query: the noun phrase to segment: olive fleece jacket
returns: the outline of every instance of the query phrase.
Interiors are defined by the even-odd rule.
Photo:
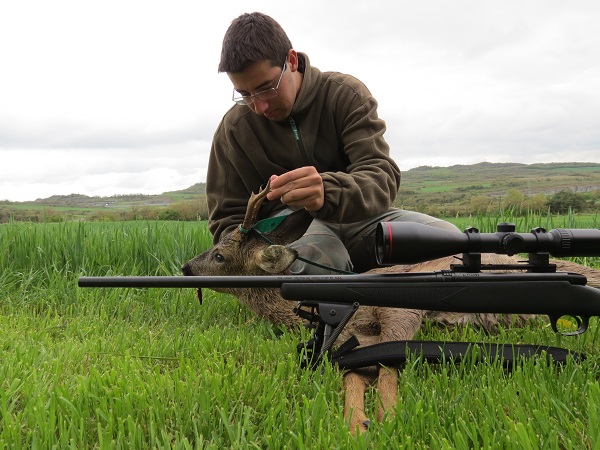
[[[209,228],[215,242],[242,222],[250,195],[266,184],[272,174],[279,175],[299,167],[314,166],[323,178],[325,200],[323,208],[311,214],[317,219],[335,223],[349,223],[364,220],[387,211],[395,199],[400,183],[400,170],[389,154],[389,147],[384,139],[385,123],[377,114],[377,102],[363,83],[352,76],[335,72],[323,72],[311,66],[307,55],[298,53],[304,65],[304,78],[290,116],[284,122],[276,122],[259,115],[245,105],[235,105],[224,116],[215,133],[209,161],[207,180],[207,196],[209,212]],[[270,216],[287,206],[279,201],[264,201],[259,219]]]

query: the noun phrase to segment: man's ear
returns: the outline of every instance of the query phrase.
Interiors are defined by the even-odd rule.
[[[269,273],[276,274],[284,272],[297,258],[297,252],[283,245],[270,245],[257,255],[257,264],[264,270]]]
[[[309,212],[302,208],[290,214],[272,231],[264,235],[276,244],[285,245],[291,243],[302,237],[310,225],[313,219]]]
[[[287,58],[288,64],[290,67],[291,72],[295,72],[298,70],[299,64],[299,59],[297,53],[294,49],[290,49],[288,52]]]

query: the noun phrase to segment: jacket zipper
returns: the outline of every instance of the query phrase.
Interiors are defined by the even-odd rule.
[[[300,138],[299,130],[297,125],[294,119],[290,116],[289,118],[289,122],[297,144],[300,151],[301,156],[303,160],[306,165],[310,165],[310,163],[305,149],[302,141]]]

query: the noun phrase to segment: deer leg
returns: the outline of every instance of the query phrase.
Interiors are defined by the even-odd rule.
[[[380,423],[386,413],[394,414],[397,401],[398,387],[398,377],[399,373],[397,368],[389,367],[382,367],[379,369],[378,384],[379,399],[378,406],[378,413],[377,418]]]
[[[381,333],[379,337],[379,342],[388,342],[412,339],[421,326],[425,312],[420,310],[399,309],[387,308],[376,308],[376,312],[381,328]],[[398,368],[388,367],[382,367],[379,369],[378,382],[379,401],[377,418],[380,422],[387,411],[393,413],[397,402],[398,390],[398,380],[399,372]]]
[[[355,371],[350,371],[344,375],[343,381],[344,381],[345,396],[344,417],[349,426],[351,434],[355,436],[368,430],[369,420],[366,416],[364,410],[365,392],[368,384],[368,380],[366,376]]]

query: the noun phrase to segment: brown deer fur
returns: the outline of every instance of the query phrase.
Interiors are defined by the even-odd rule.
[[[186,263],[182,269],[185,275],[255,275],[284,274],[297,257],[297,253],[284,245],[298,239],[304,232],[312,219],[303,209],[291,215],[273,232],[267,236],[275,244],[269,244],[255,234],[236,230],[226,236],[215,246]],[[492,314],[477,314],[447,313],[407,309],[364,306],[359,308],[336,342],[342,343],[352,335],[357,337],[362,346],[383,342],[412,339],[421,327],[424,320],[429,320],[447,327],[470,324],[491,332],[498,326],[521,326],[529,317]],[[380,399],[378,411],[378,421],[387,412],[393,413],[393,408],[396,404],[398,385],[398,372],[394,369],[373,367],[349,372],[344,375],[345,401],[344,414],[352,433],[366,430],[369,422],[364,411],[364,396],[366,388],[376,379]],[[216,290],[234,295],[243,304],[256,314],[276,324],[292,328],[300,324],[301,320],[293,311],[296,302],[286,300],[281,297],[278,289],[258,288],[225,288]],[[452,256],[409,266],[399,266],[377,269],[371,272],[418,272],[448,269],[450,264],[455,261]],[[555,260],[558,270],[581,273],[588,277],[588,284],[600,288],[600,272],[568,261]],[[253,212],[244,219],[244,228],[248,229],[254,221],[262,200],[263,191],[257,196],[253,196],[248,207]],[[483,255],[483,263],[515,263],[514,259],[504,255]]]

